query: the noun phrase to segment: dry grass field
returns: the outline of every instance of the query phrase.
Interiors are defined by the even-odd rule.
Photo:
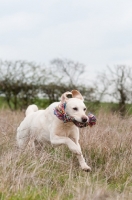
[[[36,155],[32,150],[27,149],[21,154],[17,148],[15,139],[16,133],[16,129],[20,122],[24,118],[24,113],[20,112],[12,112],[8,110],[1,110],[0,113],[0,199],[3,200],[131,200],[132,198],[132,118],[130,117],[122,119],[116,114],[105,113],[101,110],[97,116],[97,125],[92,128],[89,127],[81,129],[80,138],[80,142],[84,156],[92,169],[92,172],[88,173],[81,170],[75,155],[70,152],[67,147],[61,146],[57,148],[47,147]]]

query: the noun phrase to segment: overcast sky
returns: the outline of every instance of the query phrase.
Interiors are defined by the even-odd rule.
[[[18,60],[20,59],[30,61],[34,61],[38,63],[48,63],[53,59],[58,57],[61,58],[66,58],[81,62],[87,66],[87,71],[91,76],[98,71],[103,71],[107,65],[112,66],[119,64],[123,64],[132,66],[132,0],[0,0],[0,59],[5,60]]]

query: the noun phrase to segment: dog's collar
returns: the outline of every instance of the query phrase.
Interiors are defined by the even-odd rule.
[[[88,115],[89,120],[86,122],[85,123],[76,121],[74,118],[74,117],[69,116],[65,111],[66,105],[66,103],[61,103],[63,104],[59,104],[56,108],[55,106],[54,113],[60,120],[61,120],[65,123],[69,122],[73,122],[77,127],[82,128],[88,126],[88,125],[91,126],[96,124],[96,119],[94,115],[90,113]]]
[[[66,105],[66,103],[61,103],[63,104],[59,104],[56,108],[55,106],[54,113],[60,120],[61,120],[65,123],[69,122],[73,122],[74,118],[69,116],[65,111]]]

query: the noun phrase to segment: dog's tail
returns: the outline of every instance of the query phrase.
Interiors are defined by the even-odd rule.
[[[25,113],[26,116],[34,112],[38,111],[38,107],[34,104],[29,106],[28,107]]]

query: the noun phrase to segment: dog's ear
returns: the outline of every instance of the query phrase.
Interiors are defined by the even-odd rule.
[[[80,92],[76,90],[73,90],[71,91],[73,98],[78,98],[84,101],[84,99]]]
[[[69,92],[64,92],[66,93],[62,94],[61,99],[62,104],[63,103],[67,101],[68,99],[73,97],[72,93],[68,91]]]

